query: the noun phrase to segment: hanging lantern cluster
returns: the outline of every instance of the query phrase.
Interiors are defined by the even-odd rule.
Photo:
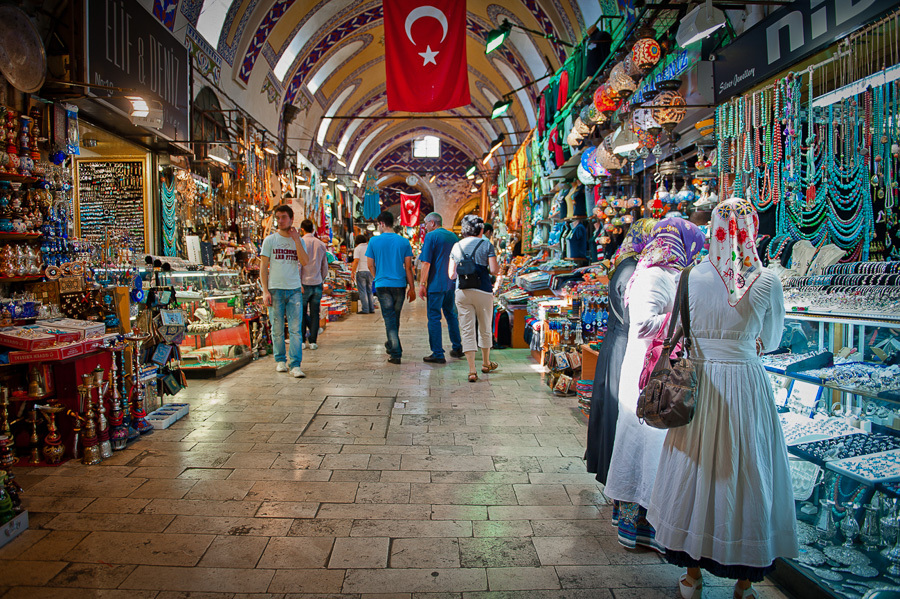
[[[643,37],[635,43],[632,49],[631,56],[633,63],[645,74],[654,68],[659,62],[662,56],[660,45],[651,37]]]
[[[602,113],[612,113],[620,107],[621,101],[618,95],[609,83],[604,83],[598,88],[594,94],[594,105],[597,110]]]
[[[624,100],[628,98],[633,94],[637,87],[635,81],[630,75],[626,73],[623,63],[617,63],[610,72],[609,81],[609,85],[618,98]]]
[[[651,109],[645,108],[640,108],[635,110],[632,116],[633,125],[638,129],[646,132],[652,135],[657,135],[662,132],[662,127],[653,117]]]

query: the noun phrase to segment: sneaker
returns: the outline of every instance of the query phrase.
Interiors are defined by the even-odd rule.
[[[446,363],[446,359],[442,357],[437,357],[433,355],[430,355],[423,358],[423,361],[427,363],[444,364]]]
[[[392,357],[388,359],[388,362],[392,364],[401,364],[401,358],[394,358]]]
[[[294,378],[305,378],[305,374],[299,366],[297,367],[293,367],[290,372],[291,374]]]
[[[309,349],[313,350],[317,350],[318,348],[318,347],[317,343],[310,343],[309,345]]]
[[[454,358],[460,359],[465,358],[465,353],[461,350],[452,350],[449,355]]]
[[[285,362],[277,362],[276,367],[276,372],[283,373],[289,371]]]
[[[308,342],[304,342],[303,345],[303,349],[308,349],[310,348],[310,344]]]

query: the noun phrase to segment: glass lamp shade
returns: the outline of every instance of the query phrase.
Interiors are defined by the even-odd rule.
[[[589,171],[588,166],[593,159],[597,148],[592,146],[585,149],[581,155],[580,166],[587,172]]]
[[[596,183],[595,178],[584,168],[582,164],[579,164],[576,170],[578,180],[585,185],[595,185]]]
[[[637,41],[632,49],[632,60],[637,67],[646,73],[654,67],[661,60],[661,49],[658,43],[653,38],[642,38]]]
[[[671,132],[677,124],[681,122],[686,116],[686,110],[681,107],[686,104],[682,95],[676,91],[666,91],[659,94],[653,102],[652,116],[666,131]]]
[[[604,145],[598,146],[596,153],[599,164],[608,171],[611,171],[621,169],[627,161],[625,159],[618,156],[608,149],[607,145],[604,141]]]
[[[634,128],[634,131],[637,136],[639,144],[639,150],[644,149],[651,150],[658,144],[658,136],[653,134],[648,131],[645,131],[638,128]]]
[[[639,79],[642,75],[642,71],[634,62],[632,53],[629,53],[622,62],[625,72],[634,79]]]
[[[623,63],[620,62],[615,65],[610,72],[609,81],[610,86],[620,99],[626,99],[632,95],[636,89],[636,85],[631,76],[626,73]]]
[[[602,115],[592,103],[587,105],[580,111],[579,116],[584,123],[590,126],[598,123],[599,119]]]
[[[646,108],[641,108],[634,111],[632,118],[633,125],[639,130],[647,132],[653,135],[659,134],[662,130],[662,128],[658,122],[653,118],[652,111]]]
[[[620,104],[618,96],[608,83],[604,83],[598,88],[594,94],[594,107],[600,112],[611,112],[617,110]]]
[[[583,160],[581,161],[585,169],[594,177],[607,177],[611,175],[609,171],[600,164],[598,160],[598,155],[595,149],[587,161]]]

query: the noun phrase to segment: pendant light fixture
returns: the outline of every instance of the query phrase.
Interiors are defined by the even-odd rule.
[[[653,101],[652,118],[664,129],[669,133],[686,117],[685,101],[682,95],[676,91],[666,91],[659,94]]]
[[[609,82],[612,89],[620,99],[627,99],[635,92],[636,85],[632,77],[626,72],[622,62],[615,64],[610,73]]]
[[[654,31],[650,30],[642,30],[641,36],[632,48],[631,57],[635,66],[645,74],[654,68],[659,62],[661,58],[661,49],[657,41],[652,36]]]
[[[647,108],[640,108],[635,110],[632,116],[632,121],[634,126],[653,135],[658,135],[662,130],[662,128],[658,122],[653,118],[652,111]]]

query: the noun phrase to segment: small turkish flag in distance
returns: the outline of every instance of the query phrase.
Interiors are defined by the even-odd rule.
[[[387,106],[390,111],[431,112],[459,107],[470,103],[466,53],[466,4],[464,0],[383,0],[385,36]]]

